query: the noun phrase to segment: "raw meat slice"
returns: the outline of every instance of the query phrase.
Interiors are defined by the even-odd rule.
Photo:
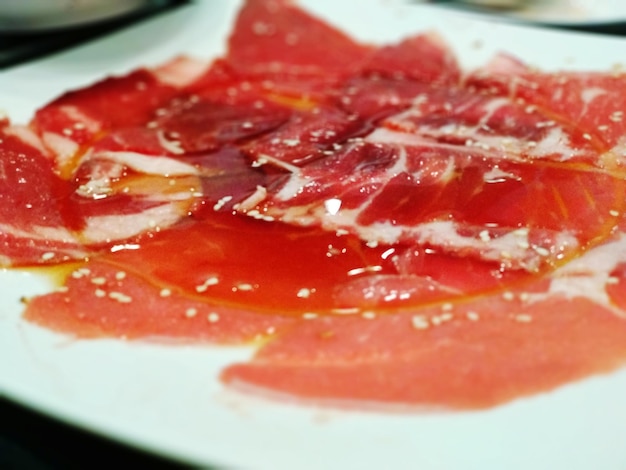
[[[53,330],[72,334],[81,338],[112,337],[131,339],[138,338],[165,341],[192,340],[202,342],[212,342],[221,344],[247,342],[282,331],[293,322],[293,318],[257,314],[247,309],[239,309],[190,297],[181,293],[177,287],[160,286],[146,280],[142,273],[127,271],[108,263],[96,261],[70,272],[64,287],[56,292],[29,300],[24,318]]]
[[[610,233],[623,203],[623,182],[609,175],[573,166],[545,164],[524,165],[504,159],[487,161],[481,156],[449,149],[443,159],[438,149],[366,142],[352,145],[345,151],[300,169],[294,168],[290,177],[278,191],[268,194],[253,210],[285,222],[304,226],[319,225],[330,231],[345,231],[357,235],[366,243],[391,245],[398,243],[433,248],[455,256],[474,257],[496,263],[507,269],[523,269],[533,272],[559,263]]]
[[[458,309],[462,319],[449,321],[445,313],[426,312],[409,315],[398,314],[382,319],[349,321],[335,318],[311,322],[274,340],[251,363],[232,365],[223,372],[222,379],[229,385],[263,395],[277,395],[297,400],[366,407],[373,404],[425,408],[487,408],[524,396],[549,391],[564,383],[579,380],[589,375],[612,371],[625,362],[626,325],[624,320],[580,298],[570,301],[553,298],[543,304],[533,305],[533,317],[523,312],[511,318],[496,309],[509,309],[508,305],[493,305],[494,311],[478,305],[471,305],[479,311]],[[476,323],[462,316],[481,317]],[[425,331],[415,328],[412,324],[423,325]],[[563,342],[569,343],[566,353],[563,349]],[[431,326],[433,321],[442,322],[440,326]]]
[[[59,203],[73,191],[69,184],[54,173],[50,166],[48,153],[39,138],[25,127],[9,125],[8,120],[2,120],[0,125],[0,263],[4,266],[31,264],[49,264],[86,256],[85,252],[76,236],[76,219],[70,208]]]
[[[248,73],[266,75],[277,73],[285,73],[291,75],[313,75],[317,77],[328,75],[349,73],[359,66],[370,53],[371,48],[357,43],[343,33],[316,19],[289,1],[283,0],[253,0],[247,2],[240,12],[229,41],[228,61],[236,67],[243,69]]]
[[[626,360],[626,312],[617,309],[607,294],[613,286],[624,282],[622,266],[626,255],[626,238],[621,237],[591,251],[574,263],[555,272],[552,277],[494,295],[453,303],[443,303],[432,307],[389,314],[322,317],[301,322],[286,334],[275,338],[260,349],[252,362],[230,366],[221,377],[230,385],[270,396],[337,404],[386,405],[434,408],[478,408],[489,407],[526,395],[549,391],[564,383],[581,379],[591,374],[605,373],[623,365]]]
[[[99,153],[95,158],[86,158],[73,179],[66,179],[59,176],[50,150],[43,139],[26,127],[5,124],[0,131],[0,212],[1,262],[2,266],[38,264],[51,264],[82,258],[130,237],[171,225],[187,214],[201,192],[201,185],[195,167],[166,159],[124,152]]]
[[[47,185],[69,190],[58,202],[42,196],[38,208],[58,215],[51,225],[65,229],[89,250],[107,249],[70,274],[61,290],[29,301],[25,318],[44,326],[83,337],[167,338],[218,343],[264,341],[252,362],[229,367],[221,378],[230,385],[255,387],[305,399],[455,408],[484,408],[619,367],[626,362],[624,204],[626,200],[622,168],[621,77],[592,74],[553,75],[531,71],[521,63],[502,57],[479,72],[464,77],[448,47],[434,34],[423,34],[383,48],[360,44],[286,1],[248,0],[239,14],[226,56],[210,64],[181,58],[154,70],[143,70],[65,95],[38,112],[29,130],[2,124],[8,149],[26,145],[28,158],[2,162],[6,173],[28,168]],[[20,257],[22,244],[34,239],[31,220],[25,215],[23,238],[8,241],[7,262]],[[31,201],[12,183],[0,215],[7,219],[12,202]],[[34,242],[30,262],[41,262],[41,247]],[[115,111],[123,104],[137,106],[126,118]]]
[[[458,84],[461,78],[461,72],[455,56],[441,37],[436,33],[430,33],[412,36],[396,44],[380,47],[373,51],[361,67],[362,72],[368,75],[372,74],[406,80],[418,81],[437,86],[439,85],[452,86]]]
[[[626,85],[626,75],[621,73],[581,72],[566,72],[548,73],[535,71],[509,56],[499,55],[488,66],[472,75],[468,80],[469,85],[496,95],[504,95],[523,103],[530,113],[542,113],[573,125],[582,130],[581,138],[603,152],[597,161],[608,169],[622,170],[624,163],[624,136],[626,132],[626,124],[623,118],[626,101],[626,97],[622,91]]]

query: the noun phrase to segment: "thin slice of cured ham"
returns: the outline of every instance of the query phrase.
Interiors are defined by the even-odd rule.
[[[278,72],[293,75],[305,74],[322,75],[349,72],[365,60],[371,49],[355,42],[344,33],[317,20],[291,2],[283,0],[253,0],[248,2],[239,15],[229,41],[229,60],[238,68],[242,68],[248,73],[266,75]]]
[[[170,226],[187,216],[202,193],[202,184],[198,177],[200,172],[194,164],[173,158],[179,149],[177,142],[163,130],[155,129],[153,123],[164,112],[161,107],[180,100],[180,89],[202,75],[207,66],[204,62],[181,58],[153,70],[140,70],[121,77],[109,78],[85,89],[69,92],[40,109],[28,127],[3,125],[2,150],[5,174],[24,173],[22,186],[16,185],[12,176],[4,180],[3,200],[7,206],[2,234],[8,240],[4,244],[5,265],[35,264],[42,261],[55,262],[72,259],[79,259],[133,237]],[[8,215],[25,204],[29,210],[12,217]],[[28,214],[29,222],[19,220]],[[17,199],[32,199],[23,204]]]
[[[621,73],[575,72],[544,73],[535,71],[509,56],[500,55],[485,67],[468,77],[468,84],[497,96],[507,96],[524,105],[529,113],[544,113],[549,116],[553,115],[554,119],[572,124],[581,129],[583,139],[602,152],[597,162],[609,169],[623,171],[624,159],[624,137],[626,126],[623,116],[626,103],[626,98],[622,92],[626,83],[626,77]],[[554,125],[553,120],[547,120],[546,126]],[[588,146],[577,142],[583,148]]]
[[[83,258],[107,246],[150,230],[171,225],[187,214],[201,188],[195,167],[152,157],[127,153],[99,162],[91,158],[79,169],[90,174],[70,179],[62,178],[51,164],[51,152],[42,138],[27,127],[7,125],[0,130],[0,165],[2,177],[0,181],[0,206],[2,247],[0,251],[4,265],[48,264]]]
[[[30,301],[26,315],[27,320],[42,324],[51,329],[63,332],[71,331],[77,336],[83,338],[106,337],[118,337],[128,339],[142,338],[165,341],[197,340],[221,343],[239,343],[243,341],[250,341],[280,332],[294,320],[288,317],[278,318],[267,315],[259,315],[246,309],[238,309],[191,298],[174,288],[156,285],[144,279],[143,275],[105,263],[95,262],[71,272],[65,286],[57,292]],[[53,318],[45,314],[49,311],[56,312]]]
[[[245,390],[338,404],[359,401],[366,406],[390,404],[431,408],[480,408],[493,406],[527,394],[549,391],[563,383],[581,379],[593,373],[612,371],[626,359],[624,320],[584,299],[567,300],[552,295],[549,300],[526,307],[504,302],[474,303],[457,307],[451,313],[433,309],[369,320],[330,318],[302,323],[297,330],[275,340],[259,352],[252,363],[234,365],[225,370],[222,377],[227,383]],[[566,355],[560,341],[569,343]]]
[[[565,382],[581,379],[589,374],[610,371],[622,365],[626,357],[626,314],[613,295],[614,287],[624,282],[623,264],[626,257],[626,239],[622,234],[544,279],[490,296],[387,315],[323,317],[302,322],[287,335],[280,336],[262,348],[251,363],[233,365],[223,373],[226,382],[242,388],[254,388],[267,394],[289,395],[316,401],[351,401],[356,399],[364,402],[416,406],[465,408],[488,407],[526,394],[550,390]]]
[[[327,230],[341,230],[356,234],[367,243],[394,244],[398,242],[436,249],[461,256],[474,256],[515,268],[537,271],[546,263],[553,265],[607,234],[615,223],[615,213],[621,210],[623,198],[622,180],[593,170],[547,164],[521,165],[506,159],[486,163],[481,153],[474,155],[449,149],[443,156],[438,148],[422,146],[406,147],[400,145],[371,143],[367,137],[366,142],[352,145],[344,152],[301,169],[294,169],[288,181],[276,192],[267,197],[255,210],[289,223],[305,225],[320,224]]]
[[[23,126],[10,125],[8,120],[0,121],[0,259],[5,266],[36,263],[41,264],[56,263],[71,259],[84,257],[85,252],[75,233],[74,214],[61,203],[72,191],[70,186],[53,172],[49,164],[48,153],[39,137]]]
[[[28,301],[25,318],[44,326],[83,337],[157,338],[220,343],[264,341],[252,361],[227,368],[221,378],[230,385],[316,401],[397,404],[415,407],[484,408],[620,367],[626,362],[626,257],[622,139],[623,77],[597,73],[542,73],[503,55],[475,73],[464,74],[441,38],[430,32],[384,46],[363,45],[284,0],[248,0],[237,18],[226,55],[211,63],[180,58],[154,70],[141,70],[66,94],[38,111],[29,127],[11,126],[2,120],[3,189],[0,207],[3,264],[35,264],[90,255],[90,261],[70,272],[60,290]],[[33,195],[19,182],[24,173],[44,191]],[[33,207],[10,223],[11,207]]]

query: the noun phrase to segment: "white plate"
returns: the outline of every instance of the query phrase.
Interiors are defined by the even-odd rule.
[[[474,6],[472,1],[468,0],[467,3],[460,1],[455,2],[447,1],[441,2],[439,6],[452,9],[456,8],[467,13],[480,14],[516,21],[527,21],[544,24],[575,27],[592,26],[598,27],[605,24],[621,23],[626,21],[626,2],[619,0],[527,0],[524,5],[518,8],[504,9],[491,9]],[[508,3],[523,2],[516,0],[512,0]],[[439,3],[431,0],[423,0],[426,2]],[[483,2],[475,1],[477,6]],[[490,3],[484,0],[485,5]]]
[[[626,370],[564,386],[555,392],[524,399],[487,411],[439,414],[391,414],[330,410],[275,403],[240,395],[224,388],[216,379],[220,369],[231,362],[248,359],[252,349],[144,344],[107,340],[76,341],[22,322],[19,297],[49,290],[48,281],[31,272],[0,271],[0,390],[10,397],[47,413],[116,439],[195,464],[252,469],[432,469],[587,470],[591,468],[626,469],[626,453],[623,442],[626,431]],[[84,85],[106,74],[125,72],[137,66],[157,64],[183,51],[208,58],[220,53],[239,3],[213,1],[196,3],[93,44],[0,74],[0,105],[18,122],[25,122],[36,107],[68,88]],[[624,41],[611,39],[485,23],[430,7],[410,5],[399,0],[361,0],[353,2],[330,0],[306,0],[301,3],[364,41],[387,41],[427,29],[437,29],[453,46],[467,68],[486,62],[497,50],[507,51],[545,69],[586,68],[609,70],[623,58]]]

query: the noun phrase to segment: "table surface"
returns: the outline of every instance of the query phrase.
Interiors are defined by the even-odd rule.
[[[0,469],[21,469],[44,470],[80,468],[90,468],[95,461],[107,468],[125,467],[129,468],[172,469],[185,468],[185,466],[177,462],[158,457],[82,430],[29,409],[24,406],[6,399],[0,399]]]

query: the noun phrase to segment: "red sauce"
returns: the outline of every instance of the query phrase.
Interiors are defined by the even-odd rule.
[[[402,246],[369,248],[362,241],[351,235],[338,236],[316,228],[310,229],[255,220],[249,217],[226,214],[214,214],[201,222],[178,227],[152,236],[136,250],[121,251],[101,258],[130,272],[141,266],[141,274],[162,285],[182,290],[189,296],[269,314],[284,314],[301,316],[303,312],[329,313],[337,309],[350,308],[364,310],[363,292],[351,299],[344,290],[364,279],[371,289],[377,286],[372,280],[401,275],[394,260],[396,254],[402,255],[410,249]],[[422,252],[419,267],[413,266],[414,276],[430,277],[458,290],[456,297],[475,290],[492,289],[512,280],[522,278],[524,274],[498,272],[497,265],[452,258],[434,253]],[[403,299],[395,298],[368,305],[381,309],[414,306],[451,296],[450,291],[431,291],[428,297],[417,291]]]

